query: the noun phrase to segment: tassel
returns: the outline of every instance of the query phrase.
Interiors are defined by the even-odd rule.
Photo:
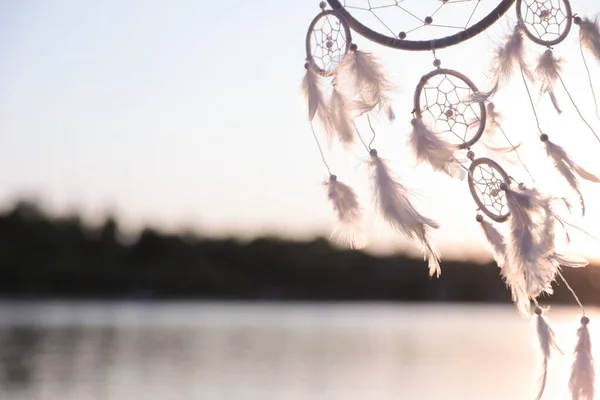
[[[345,58],[349,61],[343,63],[338,73],[341,82],[348,82],[347,86],[348,97],[353,99],[358,98],[356,104],[355,111],[360,115],[371,111],[378,107],[380,112],[384,113],[390,121],[396,118],[391,106],[391,102],[385,92],[393,89],[393,85],[388,81],[383,70],[378,61],[372,54],[363,52],[359,50],[354,43],[351,47],[351,53]]]
[[[549,140],[547,135],[542,135],[541,140],[545,142],[547,153],[552,159],[559,173],[564,177],[571,187],[579,196],[582,209],[582,215],[585,215],[585,205],[583,196],[579,189],[579,183],[577,179],[576,174],[582,178],[592,182],[600,183],[600,179],[587,171],[575,163],[566,152],[563,148],[553,143]]]
[[[554,84],[560,77],[559,73],[561,68],[559,58],[554,57],[552,50],[547,49],[540,57],[536,71],[536,72],[542,81],[542,92],[549,94],[552,103],[558,113],[562,113],[555,95],[553,89]]]
[[[478,102],[487,100],[496,94],[500,87],[509,79],[514,67],[518,65],[522,72],[529,80],[534,81],[533,75],[526,64],[524,54],[524,41],[522,27],[519,23],[514,29],[513,33],[509,36],[503,46],[497,48],[494,62],[492,67],[493,83],[492,89],[487,92],[478,93],[473,96],[473,100]]]
[[[408,198],[408,191],[402,184],[395,180],[384,160],[379,157],[376,150],[372,149],[370,152],[371,159],[370,164],[373,172],[375,199],[382,217],[396,230],[404,234],[409,238],[419,240],[422,244],[425,255],[425,259],[428,260],[429,274],[431,276],[435,275],[439,277],[441,272],[439,263],[440,259],[438,254],[429,240],[427,236],[427,226],[436,229],[440,226],[434,221],[421,215],[412,204]]]
[[[569,384],[569,388],[572,395],[572,400],[593,400],[595,390],[594,388],[595,374],[594,362],[592,354],[590,334],[588,329],[589,319],[586,315],[581,318],[581,326],[577,332],[577,343],[574,352],[575,359],[572,366]]]
[[[336,175],[330,175],[329,181],[324,184],[327,188],[328,198],[337,216],[340,226],[333,232],[332,237],[340,244],[354,249],[363,247],[364,238],[359,235],[362,232],[357,228],[363,217],[363,211],[360,205],[356,194],[352,188],[339,181]]]
[[[409,139],[409,143],[419,163],[427,161],[435,171],[442,171],[451,176],[456,177],[460,168],[454,154],[458,147],[442,140],[424,124],[420,118],[414,118],[411,122],[413,129]]]
[[[575,24],[579,25],[580,29],[580,43],[600,62],[600,28],[598,24],[598,20],[592,20],[588,18],[575,17],[574,20]]]
[[[540,400],[544,392],[546,383],[548,366],[548,362],[550,358],[552,349],[554,349],[562,353],[555,342],[555,334],[542,315],[543,310],[538,306],[536,306],[535,313],[537,316],[537,333],[543,357],[543,361],[542,368],[543,370],[541,378],[540,387],[536,400]]]

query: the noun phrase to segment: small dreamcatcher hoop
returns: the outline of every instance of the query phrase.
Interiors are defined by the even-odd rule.
[[[314,18],[309,27],[306,38],[306,45],[307,61],[317,73],[323,76],[330,76],[334,75],[338,67],[348,52],[352,41],[350,28],[344,19],[339,17],[336,11],[328,10],[324,10]]]
[[[407,6],[401,1],[393,0],[379,1],[374,6],[371,1],[327,0],[331,7],[338,12],[341,17],[348,22],[349,26],[356,32],[370,40],[381,45],[397,49],[416,51],[428,51],[453,46],[474,37],[488,28],[501,18],[510,8],[516,0],[496,0],[497,6],[482,17],[473,22],[477,9],[481,9],[481,0],[469,0],[453,1],[445,0],[433,2],[429,1],[432,5],[430,15],[418,16]],[[402,28],[395,30],[396,26],[391,26],[378,13],[387,11],[401,13],[407,16],[417,24],[415,28],[401,30]],[[460,6],[450,15],[456,16],[457,10],[464,9],[465,24],[457,25],[450,23],[436,24],[436,16],[447,7],[451,7]],[[432,38],[425,40],[412,40],[408,37],[411,33],[425,26],[435,27],[453,30],[458,32],[448,36],[441,34],[435,34]],[[371,26],[377,24],[385,34],[369,27],[361,21],[366,20],[354,16],[361,12],[368,13]],[[473,7],[464,8],[464,4],[472,1]],[[420,0],[421,5],[427,1]]]
[[[482,212],[491,219],[497,222],[505,222],[509,216],[509,211],[505,192],[502,188],[503,184],[509,185],[510,181],[510,177],[498,163],[488,158],[478,158],[473,161],[469,168],[468,183],[470,191],[474,200]]]
[[[416,87],[414,98],[414,113],[418,119],[432,119],[434,130],[440,135],[448,136],[447,142],[457,145],[459,149],[465,149],[470,147],[480,139],[485,129],[487,114],[484,102],[474,102],[470,99],[478,90],[474,83],[466,76],[456,71],[450,69],[438,68],[423,76]]]
[[[572,26],[572,12],[569,0],[516,0],[517,18],[523,27],[524,32],[531,41],[543,46],[553,46],[558,44],[564,40],[568,35]]]

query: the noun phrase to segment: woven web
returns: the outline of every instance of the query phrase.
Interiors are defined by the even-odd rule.
[[[473,169],[472,175],[473,185],[477,193],[477,196],[482,205],[490,212],[498,216],[502,216],[507,215],[509,211],[505,193],[499,186],[504,182],[502,174],[493,166],[484,162],[482,162]]]
[[[478,22],[500,4],[501,0],[449,0],[445,1],[439,0],[343,0],[343,4],[346,10],[356,19],[369,28],[382,34],[396,38],[412,40],[429,40],[446,36],[462,31]]]
[[[424,120],[441,136],[445,136],[448,141],[455,144],[462,144],[468,142],[476,133],[481,119],[479,103],[473,103],[469,99],[473,92],[466,82],[456,76],[447,74],[437,74],[430,78],[425,84],[420,95],[421,111]]]
[[[568,20],[568,13],[562,0],[523,0],[521,4],[521,15],[528,31],[533,35],[544,41],[550,41],[556,39],[565,31]]]
[[[326,14],[319,19],[315,25],[311,35],[311,47],[313,60],[316,66],[327,72],[335,70],[345,56],[347,47],[347,40],[346,33],[343,26],[340,21],[336,16],[330,14]]]

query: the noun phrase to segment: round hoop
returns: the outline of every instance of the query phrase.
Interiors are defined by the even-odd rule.
[[[468,183],[471,194],[474,200],[482,212],[494,221],[502,223],[506,221],[510,214],[506,200],[506,193],[499,187],[503,183],[510,184],[510,177],[498,163],[488,158],[479,158],[474,160],[469,168]]]
[[[454,70],[439,68],[423,76],[416,87],[414,98],[414,113],[417,118],[423,119],[425,112],[433,118],[435,125],[435,130],[439,135],[449,134],[449,142],[457,145],[459,149],[465,149],[470,147],[480,139],[485,129],[487,116],[485,102],[473,102],[470,97],[479,91],[474,83],[464,75]],[[428,86],[429,82],[441,81],[436,85]],[[429,104],[431,97],[435,97],[436,103]],[[477,130],[473,133],[474,125]]]
[[[544,46],[553,46],[558,44],[564,40],[568,35],[571,29],[573,16],[571,6],[568,0],[541,1],[537,0],[517,0],[516,5],[518,21],[522,24],[524,32],[529,39],[535,43]],[[548,29],[552,26],[556,26],[556,31]],[[550,3],[550,9],[546,6]],[[555,3],[559,6],[554,7]]]
[[[323,76],[330,76],[334,75],[339,65],[348,52],[352,42],[351,31],[346,21],[340,17],[337,11],[327,10],[322,12],[314,18],[309,27],[306,37],[306,46],[307,60],[317,73]],[[320,35],[316,33],[320,30]],[[316,42],[314,45],[313,38]]]
[[[510,8],[514,4],[515,0],[502,0],[498,6],[486,16],[476,23],[469,27],[455,34],[448,36],[431,40],[414,41],[396,37],[387,36],[371,29],[364,25],[351,15],[347,8],[338,0],[328,0],[328,2],[333,9],[339,12],[339,15],[345,20],[353,30],[368,39],[381,45],[401,50],[420,51],[428,51],[452,46],[472,38],[486,30],[501,18]]]

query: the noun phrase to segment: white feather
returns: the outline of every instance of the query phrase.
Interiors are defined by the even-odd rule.
[[[457,146],[446,142],[441,139],[425,125],[419,117],[412,120],[413,129],[409,139],[409,143],[419,163],[428,162],[435,171],[442,171],[451,176],[457,177],[460,166],[453,154],[458,150]]]
[[[337,243],[354,249],[363,247],[365,243],[365,236],[360,225],[363,218],[363,211],[360,205],[355,191],[347,185],[339,181],[335,175],[331,175],[329,180],[325,184],[327,191],[328,198],[335,212],[340,225],[334,230],[331,236]]]
[[[511,297],[521,314],[528,315],[530,306],[530,302],[526,292],[524,279],[518,279],[514,276],[508,277],[505,265],[507,259],[505,239],[501,233],[490,223],[482,219],[481,220],[480,225],[486,237],[494,259],[500,268],[502,277],[511,292]]]
[[[594,20],[587,18],[582,18],[579,22],[580,32],[580,40],[583,46],[600,62],[600,28],[598,24],[598,19]]]
[[[533,76],[525,60],[524,53],[525,51],[523,34],[521,25],[517,25],[514,29],[512,34],[508,36],[504,45],[497,48],[491,70],[493,78],[493,84],[491,89],[487,92],[478,93],[473,96],[474,101],[483,101],[488,99],[495,95],[499,88],[509,80],[514,68],[518,66],[528,79],[532,81],[534,80]]]
[[[594,182],[600,182],[600,179],[596,176],[590,173],[575,163],[562,147],[555,144],[548,140],[545,142],[547,153],[552,159],[557,170],[566,180],[574,191],[578,194],[582,208],[582,213],[585,214],[585,204],[582,193],[579,189],[579,182],[575,174],[576,174],[585,179]]]
[[[540,388],[536,400],[540,400],[544,392],[546,383],[547,376],[548,362],[551,356],[551,353],[553,349],[560,351],[555,341],[555,334],[554,332],[542,315],[542,311],[540,307],[536,307],[537,321],[537,331],[540,348],[542,352],[543,360],[542,366],[543,372],[540,381]]]
[[[490,223],[481,218],[480,225],[485,235],[487,240],[493,256],[499,267],[502,268],[504,264],[506,255],[506,246],[504,242],[504,238],[500,232]]]
[[[440,226],[434,221],[425,217],[419,213],[410,201],[408,197],[408,190],[399,182],[393,177],[391,172],[385,162],[378,155],[376,150],[371,150],[370,154],[371,156],[370,164],[373,174],[375,198],[378,208],[384,220],[390,224],[394,229],[404,234],[411,239],[416,239],[420,241],[422,245],[426,260],[428,260],[429,272],[430,276],[436,275],[440,276],[439,256],[433,245],[429,240],[427,233],[427,227],[436,229]]]
[[[542,92],[549,94],[552,103],[558,113],[562,113],[555,95],[553,89],[555,83],[560,77],[560,71],[561,67],[560,65],[561,59],[554,57],[553,52],[548,49],[540,56],[536,71],[542,82]]]
[[[327,105],[320,81],[320,77],[314,69],[308,64],[306,64],[306,72],[303,81],[302,87],[308,103],[308,113],[309,121],[313,121],[317,111],[324,109],[327,111]]]
[[[577,332],[577,343],[574,352],[574,360],[571,371],[569,386],[572,396],[572,400],[593,400],[595,391],[595,374],[594,361],[592,353],[591,339],[588,327],[589,320],[585,315],[581,320],[581,326]]]
[[[372,54],[363,52],[359,50],[351,50],[351,54],[346,57],[339,71],[338,76],[343,88],[340,89],[355,101],[353,109],[353,113],[360,115],[373,111],[376,107],[381,112],[385,114],[389,120],[393,120],[395,116],[391,106],[390,98],[385,93],[392,90],[393,86],[387,78],[379,62]]]
[[[507,280],[511,286],[519,287],[524,284],[525,292],[529,298],[534,299],[543,292],[550,294],[553,292],[551,285],[558,271],[558,265],[552,262],[549,257],[554,254],[554,228],[553,217],[549,213],[549,200],[540,194],[537,190],[527,189],[516,191],[507,188],[506,193],[507,202],[510,212],[509,222],[510,230],[510,238],[507,242],[507,250],[508,260],[505,265]]]
[[[345,100],[339,91],[334,87],[330,100],[329,106],[330,112],[330,117],[336,136],[341,143],[348,145],[353,143],[357,135],[356,129],[353,120],[348,111]]]

